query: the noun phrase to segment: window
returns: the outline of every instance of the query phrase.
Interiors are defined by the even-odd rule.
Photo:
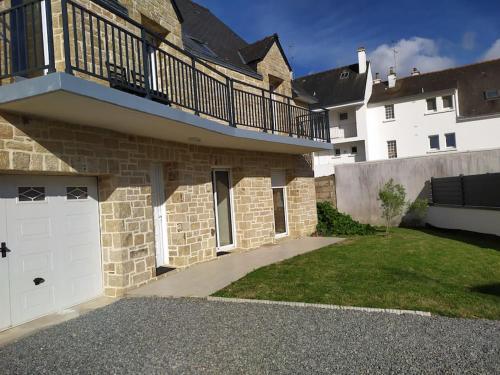
[[[429,136],[429,141],[430,149],[433,150],[439,150],[440,148],[439,140],[439,136],[437,135],[433,135]]]
[[[436,111],[437,109],[437,107],[436,98],[431,98],[426,100],[427,104],[427,110],[430,111]]]
[[[395,118],[394,109],[394,105],[390,104],[392,105],[385,105],[385,116],[386,120],[393,119]]]
[[[348,120],[348,113],[346,112],[342,112],[344,113],[340,113],[339,116],[339,120],[342,121]]]
[[[494,100],[500,98],[500,89],[492,89],[484,92],[485,99],[488,100]]]
[[[287,227],[287,206],[286,201],[287,197],[286,192],[286,177],[284,171],[272,171],[271,176],[271,180],[273,196],[274,219],[275,227],[275,234],[277,237],[286,236],[288,232]]]
[[[25,202],[44,201],[45,199],[45,188],[43,187],[18,187],[18,201],[21,202]]]
[[[340,156],[341,154],[341,150],[339,149],[335,149],[335,154],[336,156]]]
[[[340,75],[340,79],[347,79],[349,76],[349,72],[347,71],[343,71]]]
[[[387,142],[388,150],[388,155],[389,159],[396,158],[397,158],[397,147],[395,139]]]
[[[352,154],[357,154],[357,146],[352,146],[351,151]]]
[[[453,107],[453,96],[451,95],[447,95],[449,96],[444,96],[442,97],[443,103],[443,108],[446,109],[452,109]]]
[[[455,133],[447,133],[449,134],[445,134],[446,143],[446,147],[449,148],[456,148],[456,138]]]
[[[66,190],[66,196],[67,200],[86,200],[88,197],[88,191],[87,187],[67,187]]]

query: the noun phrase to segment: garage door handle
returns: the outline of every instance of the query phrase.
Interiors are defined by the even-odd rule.
[[[6,258],[8,252],[10,252],[12,251],[8,249],[5,242],[2,242],[0,245],[0,251],[2,255],[1,256],[2,258]]]

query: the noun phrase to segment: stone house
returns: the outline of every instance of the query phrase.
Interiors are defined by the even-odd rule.
[[[314,178],[306,153],[331,149],[326,115],[307,109],[313,99],[291,86],[292,71],[276,34],[250,45],[206,9],[188,0],[91,0],[11,0],[0,3],[0,300],[0,330],[102,295],[117,296],[150,281],[169,268],[186,266],[216,258],[219,252],[253,248],[276,242],[283,237],[303,237],[315,232],[316,218]]]

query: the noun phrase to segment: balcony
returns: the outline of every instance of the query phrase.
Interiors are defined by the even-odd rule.
[[[336,126],[331,128],[331,138],[336,139],[353,138],[357,137],[357,131],[356,124],[352,125],[353,124],[346,126]]]
[[[61,15],[53,16],[51,1],[35,0],[0,11],[0,110],[49,117],[58,120],[104,127],[116,130],[188,143],[200,143],[210,146],[273,150],[286,152],[281,143],[291,145],[290,152],[309,152],[315,149],[331,149],[327,112],[313,112],[294,103],[293,99],[229,77],[203,61],[183,50],[129,18],[119,14],[106,18],[106,12],[93,12],[74,0],[61,0]],[[269,142],[269,146],[257,146],[262,141]],[[248,139],[251,145],[234,138]],[[132,124],[132,118],[139,123]]]

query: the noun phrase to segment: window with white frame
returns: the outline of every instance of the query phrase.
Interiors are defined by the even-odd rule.
[[[432,111],[432,112],[437,110],[437,103],[436,98],[428,98],[430,99],[426,99],[427,105],[427,111]]]
[[[341,112],[343,113],[339,113],[339,120],[342,121],[348,120],[348,113],[346,112]]]
[[[394,109],[394,105],[392,104],[388,105],[385,105],[385,116],[386,120],[394,119],[395,117]]]
[[[449,148],[456,148],[456,138],[455,133],[447,133],[446,135],[445,133],[446,147]]]
[[[333,151],[335,151],[335,156],[341,156],[341,150],[337,148]]]
[[[271,172],[271,178],[273,198],[275,233],[276,237],[286,236],[288,233],[287,203],[286,186],[286,176],[285,171],[281,170],[276,170]]]
[[[446,109],[453,109],[453,97],[452,95],[442,96],[443,106],[443,108]]]
[[[340,79],[347,79],[349,76],[349,71],[343,71],[340,75]]]
[[[357,154],[358,150],[357,151],[357,146],[352,146],[351,149],[351,153],[353,154]]]
[[[431,150],[439,150],[440,148],[439,135],[432,135],[430,136],[429,137],[429,146]]]
[[[392,141],[387,141],[388,153],[388,159],[397,158],[397,145],[395,140],[390,140]]]

